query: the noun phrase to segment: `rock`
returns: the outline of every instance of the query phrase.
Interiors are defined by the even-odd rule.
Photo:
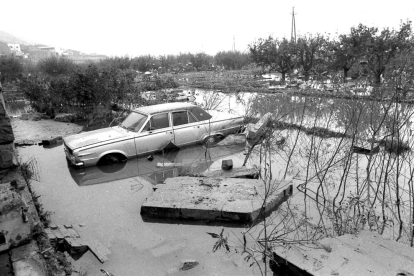
[[[61,114],[57,114],[54,119],[55,121],[64,122],[71,122],[75,120],[76,118],[77,117],[73,114],[69,113],[59,113]]]
[[[183,265],[180,269],[180,270],[185,271],[191,269],[195,267],[199,264],[196,260],[186,260],[182,261]]]
[[[62,144],[63,142],[63,138],[61,136],[57,136],[59,137],[56,137],[48,139],[42,140],[42,144],[47,146],[58,145]]]
[[[248,124],[246,130],[247,135],[247,139],[252,140],[253,140],[259,137],[265,131],[271,120],[272,116],[271,112],[267,113],[255,124]]]
[[[12,143],[14,140],[14,136],[11,124],[10,118],[6,117],[0,116],[0,144]]]
[[[17,167],[18,165],[17,159],[15,154],[14,153],[14,149],[13,144],[6,144],[4,145],[0,145],[0,169],[3,169]]]

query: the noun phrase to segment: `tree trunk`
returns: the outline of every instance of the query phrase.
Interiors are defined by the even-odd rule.
[[[304,73],[305,79],[305,81],[308,81],[309,79],[309,71],[305,71]]]
[[[343,82],[345,83],[347,82],[348,72],[350,69],[346,67],[344,67],[343,70]]]
[[[282,81],[285,82],[286,74],[286,72],[281,72],[282,76]]]
[[[375,86],[379,87],[381,83],[381,74],[375,74],[374,76]]]

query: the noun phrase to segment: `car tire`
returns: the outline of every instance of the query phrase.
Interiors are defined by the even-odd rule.
[[[221,140],[219,136],[217,135],[211,135],[204,139],[204,143],[203,144],[207,147],[211,147],[211,146],[216,144]]]
[[[99,160],[98,165],[107,165],[121,163],[125,163],[127,160],[127,158],[121,154],[108,154],[104,156]]]

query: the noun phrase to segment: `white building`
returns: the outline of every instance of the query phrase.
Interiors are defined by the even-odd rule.
[[[20,44],[13,44],[9,43],[7,44],[10,49],[10,51],[14,54],[19,55],[23,55],[22,50],[21,52]]]

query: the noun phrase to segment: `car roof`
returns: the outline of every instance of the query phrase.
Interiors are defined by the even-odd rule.
[[[176,102],[172,103],[167,103],[140,107],[133,110],[136,111],[148,114],[171,111],[179,109],[190,109],[196,105],[194,105],[189,103],[181,102]]]

